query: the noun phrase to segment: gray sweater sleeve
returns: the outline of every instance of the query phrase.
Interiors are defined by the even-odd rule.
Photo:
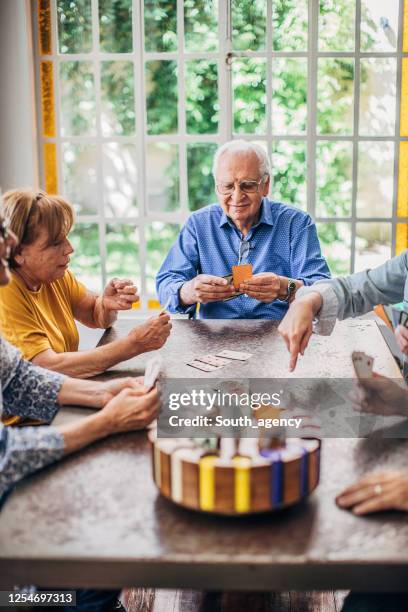
[[[322,295],[323,305],[316,319],[316,333],[330,334],[334,326],[336,318],[342,320],[346,318],[358,316],[369,312],[376,304],[394,304],[404,300],[404,289],[408,273],[408,249],[400,255],[389,260],[379,267],[344,277],[339,277],[331,280],[319,281],[312,286],[301,288],[297,293],[297,298],[311,292],[316,291]]]

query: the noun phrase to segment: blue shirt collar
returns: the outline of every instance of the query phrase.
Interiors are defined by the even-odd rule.
[[[261,203],[261,214],[258,223],[251,228],[252,229],[259,226],[260,224],[264,224],[268,225],[273,226],[273,222],[272,207],[270,201],[264,197]],[[219,227],[223,227],[227,224],[232,227],[235,227],[233,223],[229,218],[223,210],[219,223]]]

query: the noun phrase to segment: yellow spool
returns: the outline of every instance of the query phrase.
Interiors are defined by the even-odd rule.
[[[215,500],[215,461],[217,460],[217,456],[205,456],[200,459],[199,488],[199,502],[201,510],[210,511],[214,510]]]
[[[234,457],[233,461],[235,468],[234,472],[235,474],[235,508],[236,512],[244,513],[250,511],[250,470],[251,462],[249,458],[245,457]]]

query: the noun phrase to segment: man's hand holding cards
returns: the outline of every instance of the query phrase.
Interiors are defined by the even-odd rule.
[[[242,281],[239,286],[239,291],[261,302],[268,303],[272,302],[277,299],[278,299],[281,291],[281,283],[279,275],[269,272],[255,274],[250,278],[249,278]]]
[[[205,304],[211,302],[224,300],[232,297],[235,293],[234,286],[225,278],[212,275],[203,274],[199,274],[193,280],[184,283],[180,291],[180,297],[183,304],[187,305],[199,303]]]

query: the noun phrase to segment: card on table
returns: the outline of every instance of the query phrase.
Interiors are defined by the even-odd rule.
[[[241,283],[253,277],[253,271],[252,264],[241,264],[232,266],[233,280],[234,287],[238,290]]]
[[[373,358],[369,356],[363,352],[357,351],[352,352],[352,358],[354,369],[358,378],[373,378]]]
[[[211,372],[217,370],[219,366],[209,365],[211,364],[200,362],[202,361],[197,360],[193,360],[193,361],[187,363],[187,365],[202,371],[207,372]]]
[[[226,365],[231,362],[227,359],[220,358],[213,355],[203,355],[205,356],[200,356],[196,358],[196,362],[198,359],[198,361],[211,365],[218,367],[221,367]]]
[[[244,361],[252,357],[252,354],[245,352],[226,350],[224,350],[219,353],[218,352],[216,356],[234,360]]]

